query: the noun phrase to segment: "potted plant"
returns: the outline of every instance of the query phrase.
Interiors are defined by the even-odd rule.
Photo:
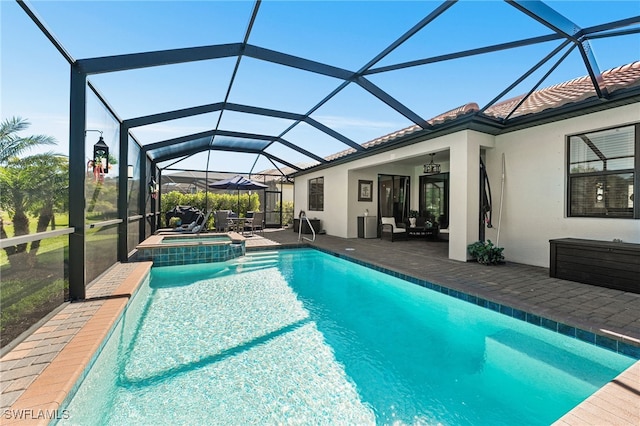
[[[489,239],[487,242],[479,241],[472,244],[468,245],[468,251],[471,256],[476,259],[478,263],[489,265],[495,265],[504,262],[503,248],[495,246]]]
[[[417,218],[419,214],[420,213],[416,210],[410,210],[409,215],[410,228],[411,227],[415,227],[416,225]]]

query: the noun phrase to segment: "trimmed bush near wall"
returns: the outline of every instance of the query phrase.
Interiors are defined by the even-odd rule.
[[[493,265],[505,262],[504,261],[503,248],[495,246],[489,239],[488,242],[478,241],[468,246],[468,251],[471,256],[476,259],[479,263],[487,265]]]

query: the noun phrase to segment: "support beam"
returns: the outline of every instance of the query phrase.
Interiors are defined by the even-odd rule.
[[[156,203],[160,212],[162,212],[162,169],[158,169],[155,161],[151,161],[151,170],[155,171],[157,169],[157,178],[158,178],[157,182],[159,186],[159,189],[156,202],[153,204],[155,207]],[[161,228],[161,221],[163,219],[159,216],[155,216],[155,229],[153,229],[153,232]],[[153,209],[151,210],[155,213]]]
[[[142,242],[145,238],[146,230],[146,223],[147,219],[146,212],[146,203],[147,197],[150,197],[149,187],[146,182],[149,182],[147,166],[147,156],[141,152],[140,153],[138,161],[139,161],[140,176],[138,204],[138,214],[143,216],[143,218],[140,222],[138,243]]]
[[[542,43],[562,39],[562,35],[554,34],[524,39],[517,41],[504,43],[447,54],[390,65],[373,68],[365,72],[364,75],[387,72],[423,65],[451,60],[478,55],[488,53],[505,50]]]
[[[161,162],[170,160],[175,158],[192,155],[209,150],[231,152],[240,152],[234,148],[230,147],[216,147],[207,145],[205,146],[200,146],[178,152],[152,157],[152,160],[156,162]],[[263,151],[259,150],[245,150],[244,153],[260,154]]]
[[[130,70],[151,67],[169,65],[215,59],[237,56],[240,54],[242,45],[241,43],[216,45],[148,52],[109,56],[103,57],[83,59],[77,61],[78,65],[83,72],[88,75]]]
[[[218,102],[199,106],[182,109],[144,116],[143,116],[122,121],[129,128],[133,128],[178,119],[219,111],[224,107],[224,103]]]
[[[423,129],[428,129],[433,127],[422,118],[416,114],[404,105],[362,76],[356,79],[355,82],[370,93],[396,111]]]
[[[178,144],[188,142],[194,141],[199,139],[203,139],[209,138],[209,141],[207,141],[207,147],[210,142],[210,138],[216,135],[215,130],[211,130],[207,131],[201,132],[195,134],[187,135],[158,142],[149,144],[143,146],[143,152],[149,152],[160,148],[167,147]]]
[[[261,152],[261,154],[268,158],[268,159],[276,161],[289,167],[295,170],[296,171],[300,171],[301,169],[297,166],[293,164],[283,160],[281,158],[277,157],[265,152]]]
[[[304,149],[299,147],[293,143],[289,142],[282,138],[278,138],[278,142],[285,146],[298,152],[321,163],[327,163],[327,160]]]
[[[16,0],[19,5],[40,30],[43,34],[52,44],[58,51],[67,61],[71,65],[76,61],[67,51],[64,47],[57,39],[36,13],[22,0]]]
[[[359,72],[360,75],[365,73],[365,71],[370,69],[374,65],[383,59],[389,54],[405,42],[416,34],[426,26],[432,22],[455,4],[458,0],[447,0],[442,3],[428,15],[392,43],[364,66]]]
[[[364,149],[361,145],[337,132],[334,130],[310,117],[307,116],[303,121],[308,124],[317,129],[323,132],[356,150],[357,151],[364,151]]]
[[[303,120],[305,115],[294,113],[288,112],[253,106],[250,106],[232,103],[227,103],[224,108],[231,111],[251,114],[284,119],[293,120]]]
[[[522,75],[493,99],[482,108],[476,113],[479,114],[484,113],[489,107],[493,105],[499,100],[522,82],[557,54],[570,44],[570,40],[565,40],[565,41],[548,54],[541,60]]]
[[[69,236],[69,300],[81,300],[86,298],[86,248],[85,241],[86,237],[85,226],[85,181],[86,171],[85,148],[86,108],[86,84],[87,76],[75,65],[71,65],[70,98],[69,162],[69,226],[75,230]]]
[[[349,80],[354,76],[355,72],[344,69],[280,52],[259,47],[248,44],[243,53],[246,56],[298,69],[343,80]]]
[[[128,167],[128,129],[122,124],[120,124],[119,133],[119,174],[118,178],[117,207],[118,216],[122,221],[118,226],[117,259],[121,262],[126,262],[128,257],[128,194],[129,190]]]
[[[528,16],[533,19],[576,44],[578,47],[595,90],[599,98],[608,98],[609,94],[597,62],[592,50],[589,40],[584,38],[584,30],[579,26],[541,1],[521,0],[507,0],[508,3]]]

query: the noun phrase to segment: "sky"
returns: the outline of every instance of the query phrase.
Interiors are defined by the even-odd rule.
[[[29,1],[30,6],[74,59],[237,42],[242,42],[255,3],[242,1]],[[263,1],[249,38],[249,44],[356,71],[438,6],[440,1]],[[32,123],[27,133],[53,135],[59,142],[57,152],[68,154],[69,65],[13,0],[0,0],[0,119],[21,116]],[[370,75],[369,80],[425,119],[474,101],[482,107],[555,48],[559,42],[550,43]],[[235,57],[90,76],[90,80],[122,119],[223,101],[236,63]],[[382,66],[551,33],[548,29],[502,1],[460,1],[374,66]],[[243,56],[229,96],[229,102],[304,114],[343,81]],[[355,84],[350,84],[310,116],[360,144],[414,124]],[[215,128],[219,120],[221,129],[277,136],[291,125],[291,121],[226,111],[193,117],[134,129],[132,133],[140,143],[147,144]],[[551,1],[547,4],[582,28],[640,15],[640,0],[626,1]],[[262,156],[256,161],[256,155],[217,152],[209,157],[200,153],[172,167],[203,170],[209,160],[209,171],[254,172],[274,166]],[[602,71],[640,59],[640,34],[597,40],[590,43]],[[344,144],[304,123],[287,133],[284,138],[322,157],[348,148]],[[116,127],[109,115],[92,99],[88,100],[87,128],[102,130],[109,145],[115,142]],[[586,67],[575,50],[541,86],[544,87],[586,75]],[[269,153],[294,163],[307,163],[312,160],[277,143],[268,148]],[[551,66],[559,55],[506,95],[503,99],[526,93]],[[87,153],[97,137],[97,133],[87,133]]]

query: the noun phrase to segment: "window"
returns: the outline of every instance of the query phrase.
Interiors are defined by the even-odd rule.
[[[618,128],[570,136],[568,140],[568,216],[577,217],[640,218],[640,211],[634,202],[634,185],[637,189],[639,176],[637,153],[640,149],[639,124]]]
[[[318,178],[311,179],[308,181],[309,187],[308,193],[309,195],[309,205],[308,209],[311,211],[323,211],[324,205],[324,180],[323,176]]]

